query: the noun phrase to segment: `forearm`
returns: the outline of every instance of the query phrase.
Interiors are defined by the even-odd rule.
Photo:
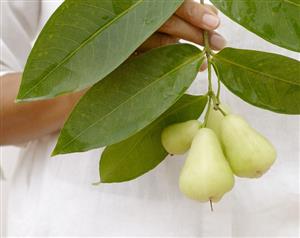
[[[15,103],[15,99],[17,95],[21,77],[21,74],[9,74],[0,78],[1,87],[0,98],[1,105],[0,106],[0,115],[1,129],[0,144],[16,144],[26,142],[38,138],[42,136],[59,130],[62,126],[65,120],[75,104],[83,93],[81,92],[74,94],[70,94],[58,97],[54,99],[33,102],[19,103]]]

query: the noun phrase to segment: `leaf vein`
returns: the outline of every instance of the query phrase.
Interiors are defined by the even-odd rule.
[[[247,67],[244,65],[242,65],[228,59],[224,58],[219,55],[215,55],[216,58],[222,61],[224,61],[228,63],[236,66],[249,71],[253,73],[255,73],[259,75],[266,76],[268,78],[273,79],[277,79],[275,80],[281,81],[288,84],[297,85],[295,86],[300,86],[300,83],[290,81],[284,80],[283,79],[278,77],[274,75],[269,75],[271,74],[261,72],[256,70],[252,68]]]
[[[31,88],[24,93],[23,96],[24,97],[39,85],[53,72],[62,65],[74,55],[82,48],[86,45],[94,38],[103,30],[107,28],[111,25],[118,20],[132,9],[139,5],[144,0],[138,0],[136,3],[131,6],[125,11],[118,15],[114,19],[103,26],[102,26],[85,40],[82,43],[82,44],[64,58],[61,62],[45,75],[41,78],[42,79]]]
[[[164,120],[171,115],[176,113],[184,108],[189,106],[193,104],[197,101],[199,101],[200,98],[198,96],[198,98],[181,106],[172,111],[171,111],[160,117],[155,121],[149,125],[146,129],[141,131],[136,137],[134,142],[130,144],[132,145],[130,147],[127,151],[126,155],[122,157],[119,161],[119,165],[121,162],[121,164],[127,159],[129,154],[136,148],[138,144],[140,144],[152,129],[157,126],[160,122]],[[114,166],[114,167],[110,172],[106,174],[106,176],[112,174],[114,169],[118,166]]]
[[[116,111],[125,104],[129,102],[130,100],[134,98],[153,85],[158,81],[161,80],[174,72],[178,71],[181,68],[194,61],[199,58],[199,57],[198,53],[197,55],[193,57],[184,63],[177,66],[170,71],[160,77],[159,77],[148,85],[133,95],[131,96],[120,104],[110,112],[108,113],[104,116],[100,118],[83,130],[76,136],[74,137],[63,146],[62,149],[63,150],[68,146],[75,140],[92,127],[99,123]]]

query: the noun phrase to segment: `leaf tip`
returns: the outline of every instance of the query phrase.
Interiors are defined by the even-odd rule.
[[[92,186],[100,186],[98,185],[102,184],[101,179],[100,181],[92,183]]]
[[[19,91],[16,98],[15,99],[15,103],[18,103],[26,101],[26,100],[22,95],[20,91],[19,89]]]
[[[51,155],[51,157],[53,157],[61,153],[59,151],[57,148],[58,147],[55,147],[52,152]]]

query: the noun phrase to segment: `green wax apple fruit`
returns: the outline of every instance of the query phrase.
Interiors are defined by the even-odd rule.
[[[224,117],[224,116],[220,110],[215,110],[213,105],[211,105],[209,113],[207,122],[206,127],[211,129],[215,132],[219,139],[221,138],[221,122]],[[221,104],[218,106],[227,114],[230,112],[229,107],[225,105]]]
[[[196,120],[190,120],[188,121],[174,124],[169,126],[164,129],[161,135],[161,140],[162,144],[167,152],[170,154],[182,154],[186,152],[190,147],[193,139],[195,135],[201,126],[200,122]]]
[[[263,175],[271,166],[274,162],[276,158],[276,153],[275,149],[269,141],[250,126],[242,117],[232,114],[231,114],[224,117],[221,124],[221,140],[223,144],[223,149],[233,171],[237,176],[242,177],[257,178]]]
[[[221,146],[217,137],[213,130],[206,128],[201,128],[194,138],[184,166],[182,169],[179,180],[179,186],[181,191],[189,198],[203,202],[211,201],[216,202],[220,200],[224,194],[232,189],[234,184],[234,177],[230,167],[223,153]]]

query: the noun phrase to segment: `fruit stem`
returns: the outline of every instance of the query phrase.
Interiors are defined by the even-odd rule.
[[[209,96],[207,109],[204,120],[203,127],[206,127],[207,123],[210,110],[211,105],[211,101],[212,101],[211,97]]]
[[[221,85],[219,77],[216,78],[218,78],[218,82],[217,95],[215,95],[215,94],[212,87],[212,66],[213,62],[211,59],[211,57],[215,54],[211,51],[210,47],[209,42],[208,32],[207,31],[203,31],[204,47],[204,51],[207,59],[208,67],[208,92],[207,94],[209,98],[208,105],[208,106],[205,117],[204,126],[205,128],[207,121],[211,103],[211,101],[213,101],[214,109],[217,110],[219,110],[224,116],[228,115],[219,107],[220,103],[220,95]],[[204,5],[204,0],[200,0],[200,3]]]
[[[216,104],[214,99],[215,95],[213,91],[212,85],[211,72],[211,63],[212,65],[211,58],[211,49],[210,49],[208,33],[207,31],[203,31],[204,47],[204,51],[207,59],[208,69],[208,92],[207,94],[209,98],[208,103],[208,105],[204,121],[204,127],[206,127],[207,122],[211,104],[211,101],[213,101],[215,107]],[[204,5],[204,0],[199,1]]]
[[[210,204],[211,212],[215,211],[213,209],[213,207],[212,200],[210,198],[209,202],[210,200]]]
[[[218,110],[223,114],[221,115],[226,116],[228,114],[224,111],[218,106],[217,110]]]
[[[217,103],[220,104],[220,99],[221,83],[220,78],[216,69],[216,65],[215,65],[214,61],[211,61],[211,63],[213,66],[213,68],[216,74],[217,78],[217,85],[218,83],[217,88],[217,92],[216,96],[217,100]],[[211,53],[212,58],[214,54],[215,53],[211,52]]]
[[[228,115],[227,114],[225,111],[220,108],[220,104],[217,97],[214,93],[213,91],[211,96],[213,103],[214,107],[213,105],[214,110],[219,110],[223,115],[224,116]]]
[[[221,85],[219,77],[217,77],[217,81],[218,85],[216,99],[217,97],[217,103],[220,104],[220,93]]]
[[[211,53],[208,37],[208,33],[207,31],[203,31],[204,45],[204,49],[207,60],[208,66],[208,91],[209,93],[213,91],[212,86],[211,71],[212,73],[211,66],[211,57],[210,53]]]

